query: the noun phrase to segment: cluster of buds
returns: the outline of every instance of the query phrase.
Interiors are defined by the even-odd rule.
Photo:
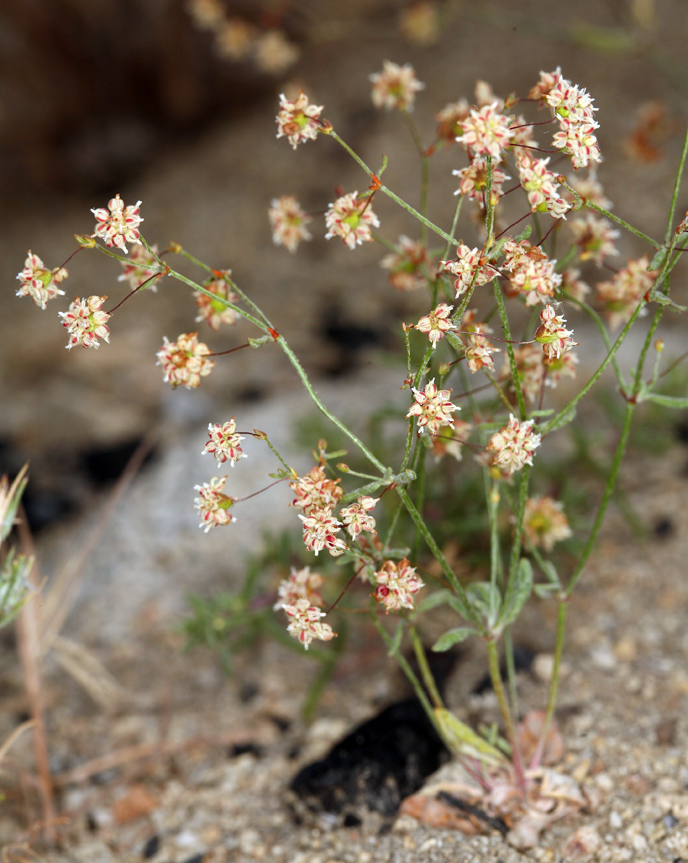
[[[459,170],[453,170],[453,175],[458,176],[460,180],[459,189],[454,193],[473,199],[478,198],[481,203],[487,190],[487,163],[484,156],[475,156],[467,167]],[[510,178],[499,165],[492,165],[492,204],[494,205],[502,194],[503,183]]]
[[[309,473],[290,482],[289,487],[294,491],[295,495],[292,505],[299,508],[307,515],[318,509],[332,508],[337,505],[343,494],[339,479],[333,480],[327,477],[325,469],[321,464],[313,467]]]
[[[434,350],[440,340],[444,337],[445,333],[456,328],[454,324],[451,320],[451,314],[453,307],[445,303],[440,303],[436,308],[427,315],[420,318],[414,328],[427,335],[430,342]]]
[[[466,148],[471,156],[491,156],[495,164],[500,161],[504,150],[511,145],[514,134],[508,117],[501,113],[499,102],[495,101],[480,108],[473,108],[465,119],[461,122],[462,134],[455,139]]]
[[[596,287],[598,298],[602,301],[607,318],[612,329],[624,324],[629,320],[638,305],[652,287],[658,275],[656,271],[648,271],[649,261],[646,255],[637,260],[630,260],[627,265],[614,275],[611,280],[598,283]]]
[[[296,599],[293,604],[281,604],[289,619],[287,630],[290,635],[300,641],[306,650],[314,639],[329,641],[336,635],[329,624],[322,623],[320,619],[326,615],[317,607],[311,604],[307,598]]]
[[[129,281],[132,290],[139,290],[145,283],[147,289],[157,292],[157,281],[163,276],[159,272],[159,265],[156,259],[158,252],[158,245],[153,245],[150,252],[141,243],[132,247],[129,261],[122,261],[123,273],[118,277],[118,281]]]
[[[323,122],[318,119],[324,107],[311,104],[307,96],[301,91],[298,97],[293,101],[288,100],[283,93],[280,97],[280,110],[276,118],[278,127],[277,138],[285,136],[294,149],[301,143],[308,140],[314,140],[323,128]]]
[[[285,605],[292,606],[300,599],[304,599],[308,601],[309,606],[321,607],[325,604],[319,590],[326,580],[319,573],[311,572],[308,566],[298,570],[292,566],[290,572],[289,578],[281,581],[278,587],[278,593],[277,600],[273,608],[277,610]]]
[[[304,212],[295,196],[291,195],[273,199],[268,214],[272,232],[273,242],[277,245],[284,245],[293,255],[302,241],[310,241],[312,237],[306,226],[312,221],[312,217]]]
[[[570,226],[579,255],[581,261],[594,261],[599,267],[607,256],[618,254],[614,241],[619,235],[619,231],[612,228],[608,219],[598,217],[589,213],[572,221]]]
[[[341,509],[339,514],[341,518],[346,530],[354,541],[363,532],[376,533],[375,529],[376,523],[374,517],[369,514],[375,506],[379,499],[368,496],[359,496],[357,502]]]

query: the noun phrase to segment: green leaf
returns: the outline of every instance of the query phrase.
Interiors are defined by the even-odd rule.
[[[446,331],[445,336],[450,345],[457,351],[464,351],[465,347],[463,343],[458,335],[451,331]]]
[[[676,397],[654,392],[649,392],[642,397],[639,401],[649,401],[654,402],[665,407],[676,409],[684,409],[688,408],[688,397]]]
[[[489,629],[492,629],[495,625],[498,617],[501,604],[501,595],[497,586],[488,582],[478,582],[469,586],[467,593],[471,606],[478,610],[483,616]]]
[[[543,571],[550,584],[558,589],[561,587],[561,582],[554,564],[550,561],[542,561],[541,568]]]
[[[544,427],[547,433],[557,430],[568,424],[574,420],[576,415],[576,408],[574,406],[565,409],[547,425]]]
[[[474,758],[485,764],[502,765],[506,762],[502,753],[455,716],[450,711],[443,708],[435,708],[434,713],[442,738],[453,755]]]
[[[666,258],[667,251],[667,247],[660,247],[657,251],[652,260],[648,268],[649,271],[655,271],[660,269]]]
[[[513,577],[509,579],[499,623],[500,627],[508,626],[517,618],[531,593],[533,585],[533,571],[530,561],[526,558],[521,558]]]
[[[458,627],[443,634],[431,648],[433,652],[443,652],[448,650],[456,644],[460,643],[472,635],[476,634],[476,630],[471,627]]]
[[[651,291],[648,297],[648,302],[655,302],[665,307],[668,307],[675,311],[682,313],[686,311],[688,307],[679,305],[672,300],[667,296],[659,291]]]
[[[538,597],[545,599],[549,599],[556,592],[560,589],[557,585],[550,583],[544,584],[540,583],[534,585],[533,590]]]

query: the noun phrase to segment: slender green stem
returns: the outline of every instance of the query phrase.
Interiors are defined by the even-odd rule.
[[[681,183],[688,153],[688,126],[687,128],[682,151],[673,191],[671,204],[667,222],[665,238],[665,243],[668,245],[672,237],[673,224],[678,198]]]
[[[531,467],[527,465],[522,469],[520,478],[518,508],[515,519],[514,535],[512,545],[509,567],[509,580],[516,578],[516,574],[519,566],[524,525],[525,510],[528,494]]]
[[[180,246],[176,245],[178,246],[173,250],[178,254],[179,254],[197,266],[210,274],[214,274],[213,268],[199,259],[192,255]]]
[[[519,408],[520,420],[525,422],[527,415],[527,410],[519,373],[511,340],[512,340],[508,318],[502,292],[497,280],[493,280],[494,293],[506,341],[506,348],[509,360],[511,372]]]
[[[410,132],[421,160],[420,212],[423,216],[427,216],[427,205],[429,178],[429,159],[427,155],[421,138],[415,123],[408,110],[402,109],[401,114]],[[427,241],[427,226],[421,222],[420,237],[420,241],[424,246]]]
[[[413,469],[417,476],[416,495],[416,507],[418,511],[422,516],[425,494],[425,472],[427,449],[424,445],[420,445],[416,448]],[[419,557],[421,536],[419,531],[416,529],[411,555],[412,563],[417,563]]]
[[[503,635],[505,664],[506,666],[508,690],[511,716],[519,716],[519,706],[517,689],[516,684],[516,673],[513,642],[511,631],[511,627],[507,626],[504,630]]]
[[[490,678],[496,695],[507,738],[511,747],[512,762],[514,766],[517,785],[525,794],[526,788],[525,778],[522,759],[519,748],[512,716],[509,707],[500,673],[497,643],[493,638],[486,641],[487,648]]]
[[[486,498],[490,531],[490,583],[495,587],[503,587],[503,564],[499,540],[498,521],[498,513],[500,497],[499,485],[494,481],[489,485],[488,473],[484,472]]]
[[[605,345],[607,353],[610,353],[612,349],[612,344],[605,326],[599,314],[593,308],[583,301],[567,296],[566,299],[573,302],[590,316],[597,326]],[[615,355],[612,357],[612,365],[622,393],[626,393],[626,383]]]
[[[633,397],[637,397],[641,390],[644,366],[647,354],[651,346],[655,333],[663,315],[664,308],[660,304],[657,308],[642,347],[635,373],[633,391]]]
[[[558,608],[556,638],[552,674],[548,691],[548,697],[544,721],[541,734],[530,764],[530,768],[534,769],[538,767],[544,752],[547,738],[556,707],[565,634],[568,599],[560,595]]]
[[[402,503],[400,502],[396,508],[387,532],[385,540],[380,554],[384,557],[388,550],[401,513],[404,508]]]
[[[656,249],[660,248],[662,244],[635,228],[625,221],[609,211],[595,204],[587,198],[585,200],[585,206],[597,211],[612,221],[622,226],[628,231],[646,242]],[[565,180],[561,184],[578,200],[584,200]]]
[[[293,473],[293,469],[288,465],[280,454],[268,438],[266,435],[263,439],[273,453],[285,469]]]
[[[404,201],[384,185],[381,184],[379,188],[381,192],[389,197],[423,224],[429,228],[439,236],[448,242],[453,243],[453,238]],[[360,157],[332,130],[329,135],[338,142],[352,157],[371,178],[376,176]]]
[[[213,293],[201,285],[196,283],[179,272],[170,269],[168,275],[178,280],[192,288],[194,290],[207,296],[212,300],[220,303],[228,308],[230,308],[246,320],[252,323],[268,336],[269,334],[265,323],[231,302],[225,298]]]
[[[426,653],[418,634],[415,625],[409,626],[409,633],[414,651],[421,673],[422,678],[424,682],[434,706],[439,709],[444,709],[444,704],[429,665]]]

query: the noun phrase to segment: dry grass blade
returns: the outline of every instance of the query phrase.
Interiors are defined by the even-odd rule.
[[[12,746],[19,737],[27,730],[33,727],[34,723],[33,720],[27,720],[16,727],[0,748],[0,765]]]

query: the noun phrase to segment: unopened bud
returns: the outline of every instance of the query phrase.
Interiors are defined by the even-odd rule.
[[[341,472],[347,473],[351,470],[350,469],[345,463],[338,463],[336,466],[338,470],[342,471]]]
[[[261,440],[266,440],[267,438],[267,434],[259,430],[254,428],[253,433],[255,437]]]
[[[89,236],[75,234],[74,236],[76,240],[80,247],[85,248],[92,248],[96,246],[96,242],[94,238]]]
[[[439,363],[438,372],[439,376],[442,377],[446,376],[450,372],[451,364],[445,362]]]
[[[661,353],[664,349],[665,346],[662,338],[659,338],[655,341],[654,346],[657,353]]]
[[[248,338],[247,340],[249,344],[252,348],[259,348],[263,345],[267,343],[272,341],[272,337],[267,335],[257,338]]]
[[[175,242],[173,241],[169,243],[169,248],[170,252],[177,254],[181,253],[182,251],[182,246]]]

